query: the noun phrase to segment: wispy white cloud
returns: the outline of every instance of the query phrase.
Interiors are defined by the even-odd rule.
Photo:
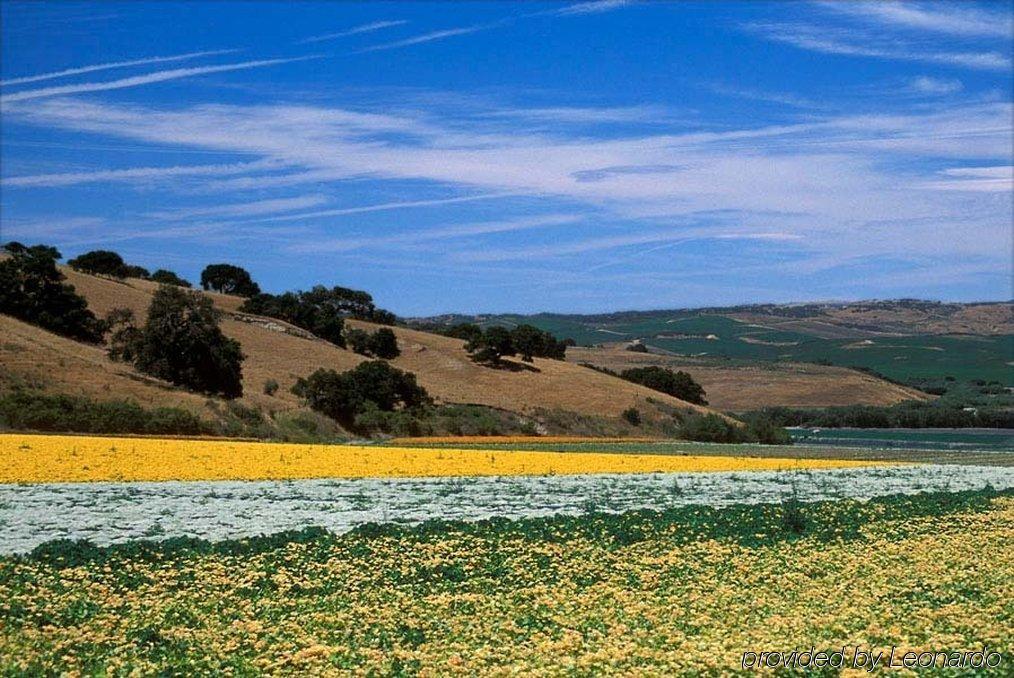
[[[211,66],[166,70],[112,81],[84,83],[21,91],[0,96],[0,105],[19,101],[81,93],[128,88],[160,82],[208,74],[262,67],[319,58],[317,55],[300,57],[258,60]]]
[[[493,118],[499,117],[538,120],[556,123],[606,123],[629,122],[660,122],[669,120],[673,114],[662,106],[638,106],[606,107],[554,107],[532,108],[498,108],[485,111],[483,115]]]
[[[518,117],[511,134],[502,133],[502,119],[435,120],[427,114],[367,114],[323,106],[217,105],[169,109],[53,99],[12,112],[16,122],[97,134],[158,145],[248,155],[277,163],[298,172],[281,176],[241,177],[229,190],[262,190],[276,179],[316,184],[351,180],[375,182],[426,182],[427,188],[486,192],[462,197],[277,214],[252,220],[270,222],[336,218],[343,215],[511,195],[570,211],[577,205],[599,216],[598,229],[582,224],[582,236],[601,236],[593,247],[579,243],[569,229],[561,234],[554,256],[636,245],[658,245],[691,235],[686,229],[702,227],[704,237],[734,234],[757,244],[781,242],[834,256],[936,256],[973,228],[978,236],[967,243],[975,255],[997,258],[997,240],[1009,231],[1009,213],[997,196],[936,189],[925,182],[958,181],[961,177],[933,173],[942,160],[975,168],[1007,160],[1011,142],[1010,103],[938,104],[933,110],[891,115],[845,115],[814,117],[798,124],[647,134],[624,131],[594,137],[561,125],[551,131]],[[798,239],[779,241],[763,234],[787,234]]]
[[[262,222],[292,221],[314,219],[325,217],[341,216],[411,208],[440,206],[510,197],[518,194],[502,192],[459,197],[425,200],[399,201],[370,205],[317,211],[274,217],[258,220]]]
[[[573,4],[556,10],[552,10],[552,13],[562,16],[573,15],[593,14],[611,11],[624,6],[633,4],[633,0],[592,0]]]
[[[631,3],[635,0],[595,0],[574,4],[558,9],[505,18],[494,22],[432,31],[404,39],[372,46],[359,50],[359,52],[369,52],[393,49],[431,42],[457,36],[470,34],[514,23],[517,19],[548,14],[559,16],[600,13],[612,10]],[[377,22],[385,27],[392,24],[385,22]],[[335,34],[334,38],[339,37],[343,34]]]
[[[574,214],[549,214],[499,221],[468,224],[462,224],[424,229],[407,233],[361,238],[341,238],[294,245],[288,249],[294,252],[341,252],[380,247],[388,248],[442,240],[461,240],[485,235],[506,233],[572,224],[581,221],[582,216]]]
[[[1009,37],[1014,34],[1013,21],[1008,4],[1005,11],[987,11],[970,3],[925,3],[879,0],[875,2],[822,2],[822,6],[833,11],[895,27],[936,32],[958,36],[981,37]]]
[[[996,51],[936,51],[909,45],[897,40],[876,36],[864,36],[855,31],[838,30],[802,23],[761,23],[746,24],[746,29],[767,39],[806,50],[829,54],[924,62],[981,70],[1005,70],[1011,67],[1010,58]]]
[[[451,258],[456,261],[478,262],[497,261],[525,261],[541,258],[554,258],[564,256],[582,255],[594,252],[620,249],[640,245],[665,244],[651,250],[656,250],[685,243],[707,240],[795,241],[803,238],[798,234],[775,232],[714,232],[707,229],[671,228],[644,232],[638,232],[612,236],[584,238],[569,242],[543,244],[518,248],[476,249],[455,253]]]
[[[964,89],[963,84],[959,79],[949,79],[937,78],[926,76],[920,76],[912,80],[909,85],[909,89],[918,94],[937,95],[944,95],[957,93]]]
[[[733,97],[781,104],[801,108],[814,108],[818,105],[812,100],[792,93],[774,92],[739,86],[732,86],[719,83],[712,83],[705,86],[717,94]]]
[[[306,195],[288,198],[281,198],[231,204],[216,205],[203,207],[182,208],[151,212],[144,215],[149,218],[164,220],[188,219],[195,217],[241,217],[290,212],[321,205],[328,202],[328,197],[321,195]]]
[[[143,58],[141,59],[106,63],[73,68],[38,75],[19,77],[0,81],[0,86],[11,86],[93,72],[142,65],[146,65],[187,60],[203,57],[232,53],[239,50],[227,50],[201,51],[169,56]]]
[[[469,34],[488,29],[501,24],[501,23],[475,25],[434,31],[429,32],[405,39],[376,45],[359,50],[361,52],[369,52],[393,49],[440,40],[456,36]]]
[[[408,20],[385,20],[359,25],[343,31],[313,36],[307,38],[299,41],[299,44],[315,43],[355,35],[374,32],[382,29],[400,26],[408,23]]]
[[[42,174],[8,177],[2,180],[3,185],[11,187],[57,187],[92,183],[133,182],[175,178],[189,176],[225,176],[252,172],[279,167],[279,163],[267,160],[241,163],[160,167],[151,167]]]
[[[941,172],[947,179],[923,183],[921,187],[935,190],[998,193],[1005,193],[1009,195],[1014,192],[1014,166],[1006,165],[1004,166],[972,167],[952,168]]]

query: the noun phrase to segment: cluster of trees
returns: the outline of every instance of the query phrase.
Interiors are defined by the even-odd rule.
[[[657,366],[624,369],[618,376],[628,381],[640,384],[652,389],[691,403],[702,405],[707,405],[706,394],[702,386],[691,377],[688,373]]]
[[[564,360],[566,348],[575,345],[573,339],[559,340],[552,334],[531,325],[523,324],[511,329],[499,326],[493,326],[484,330],[476,324],[468,323],[460,323],[442,331],[445,335],[465,340],[467,350],[475,362],[496,366],[501,365],[504,357],[519,355],[524,362],[532,362],[535,357]]]
[[[113,309],[106,319],[112,332],[110,342],[110,356],[115,359],[131,362],[139,371],[201,393],[219,394],[227,398],[242,396],[241,365],[243,358],[239,342],[224,336],[219,327],[219,315],[208,298],[198,293],[163,284],[153,296],[144,325],[139,327],[135,324],[133,311],[126,309]]]
[[[394,314],[376,307],[371,296],[366,292],[337,286],[330,289],[319,285],[308,291],[287,292],[280,295],[259,293],[252,296],[240,307],[241,311],[280,319],[306,330],[323,339],[341,347],[345,346],[344,318],[349,317],[386,324],[395,324]]]
[[[1014,428],[1014,409],[1001,406],[976,406],[964,407],[952,403],[936,401],[932,402],[907,401],[891,406],[873,406],[861,405],[830,407],[819,409],[768,408],[757,412],[782,426],[794,426],[832,428],[852,427],[857,428]]]
[[[118,253],[107,250],[92,250],[67,261],[68,265],[74,270],[95,275],[105,275],[120,279],[131,277],[146,279],[150,277],[150,272],[142,266],[128,265]]]
[[[191,287],[190,283],[173,272],[165,269],[157,269],[153,274],[141,266],[127,264],[119,254],[113,251],[105,250],[94,250],[80,255],[68,261],[68,265],[74,270],[94,275],[104,275],[119,279],[130,278],[136,278],[185,287]]]
[[[691,374],[681,371],[674,371],[668,368],[653,366],[626,369],[620,372],[587,363],[580,363],[585,367],[630,381],[694,404],[707,405],[706,393],[702,386],[692,378]]]
[[[73,286],[62,282],[65,277],[56,267],[56,263],[61,257],[60,251],[52,247],[39,245],[29,247],[17,242],[9,242],[2,248],[8,256],[0,262],[0,312],[39,326],[53,332],[73,339],[90,343],[101,343],[107,328],[106,324],[100,320],[88,309],[86,300],[76,293]]]
[[[386,360],[393,359],[401,355],[396,336],[391,329],[384,327],[372,333],[359,329],[352,328],[345,331],[346,344],[356,353]]]
[[[354,428],[357,417],[376,411],[387,412],[420,408],[431,404],[432,400],[425,389],[417,384],[414,374],[394,368],[386,362],[380,360],[364,362],[351,370],[339,373],[332,369],[319,369],[308,377],[298,379],[291,391],[299,397],[312,409],[339,422],[347,428]]]

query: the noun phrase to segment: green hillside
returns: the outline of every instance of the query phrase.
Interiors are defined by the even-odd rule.
[[[584,346],[639,340],[653,348],[681,355],[745,361],[777,361],[814,362],[872,370],[894,380],[908,383],[947,379],[997,381],[1006,386],[1014,386],[1014,334],[971,335],[918,332],[896,336],[853,337],[829,339],[798,331],[778,329],[729,317],[743,312],[743,306],[723,311],[719,309],[632,312],[589,316],[553,314],[522,315],[448,316],[428,321],[440,324],[476,322],[482,325],[500,324],[509,326],[528,323]],[[799,309],[813,309],[817,307],[785,307],[779,316],[772,316],[773,324],[787,316],[807,318]],[[917,331],[918,323],[909,323]],[[824,321],[819,314],[811,317]]]

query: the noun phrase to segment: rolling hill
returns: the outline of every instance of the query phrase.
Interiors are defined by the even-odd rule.
[[[719,308],[640,311],[593,315],[540,314],[528,316],[515,315],[447,316],[415,320],[424,326],[470,322],[511,326],[527,322],[562,337],[571,337],[581,346],[607,346],[620,342],[640,341],[660,353],[728,362],[731,369],[784,362],[815,363],[872,370],[893,380],[910,383],[943,379],[996,381],[1014,387],[1014,304],[1008,302],[959,304],[908,300],[825,304],[760,305]],[[865,395],[856,391],[854,399],[843,404],[867,402]],[[751,380],[750,372],[743,374],[743,384]]]
[[[415,373],[420,384],[440,403],[476,404],[529,416],[543,410],[617,419],[626,408],[637,407],[647,419],[660,418],[666,407],[711,411],[569,362],[535,358],[532,369],[502,370],[479,366],[470,360],[461,340],[411,329],[395,327],[402,356],[390,362],[397,367]],[[129,366],[109,360],[102,348],[76,342],[3,316],[4,343],[0,353],[0,363],[8,380],[18,379],[40,383],[53,392],[79,394],[102,400],[130,397],[148,405],[176,405],[203,414],[214,400],[191,394],[135,372]],[[367,358],[316,338],[304,331],[279,320],[239,313],[242,298],[212,293],[208,296],[223,314],[222,332],[240,342],[246,358],[243,364],[243,404],[268,412],[301,410],[302,406],[290,389],[294,382],[319,368],[350,369]],[[88,302],[90,308],[100,317],[116,307],[128,307],[143,319],[157,284],[133,278],[121,281],[83,274],[63,267],[67,280]],[[263,384],[271,378],[281,386],[273,396],[264,393]],[[351,326],[372,330],[379,326],[359,321],[348,321]]]

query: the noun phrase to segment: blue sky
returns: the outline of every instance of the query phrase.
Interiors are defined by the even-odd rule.
[[[173,269],[193,280],[210,261],[242,264],[270,292],[332,283],[369,290],[381,305],[406,316],[448,312],[541,311],[584,312],[756,302],[905,297],[957,300],[1006,299],[1012,296],[1012,3],[809,2],[327,3],[22,3],[4,0],[2,10],[0,230],[4,239],[56,244],[67,257],[95,248],[114,248],[133,264]]]

